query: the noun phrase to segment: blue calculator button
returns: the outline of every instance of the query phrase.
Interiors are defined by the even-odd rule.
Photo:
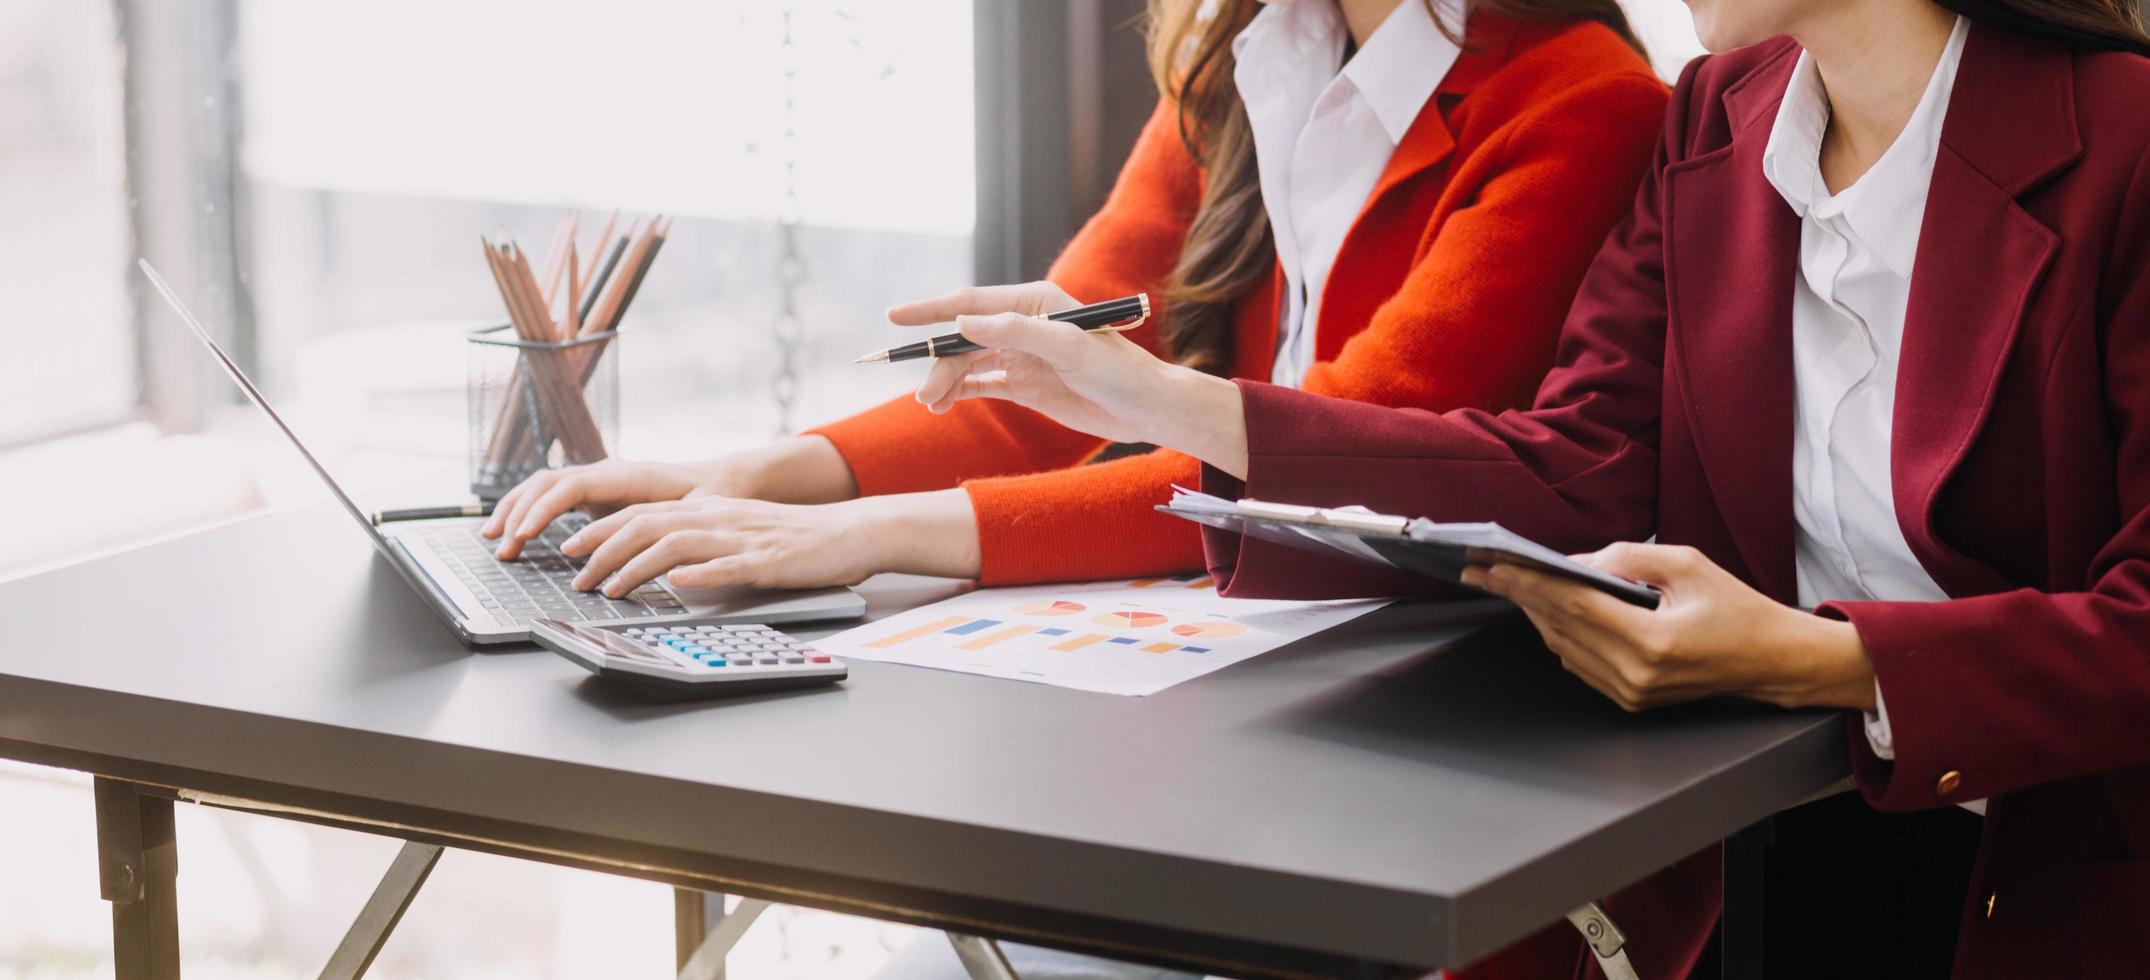
[[[680,648],[680,652],[697,657],[708,655],[713,652],[706,648],[698,645],[688,645]]]
[[[703,659],[703,663],[706,667],[715,668],[727,666],[728,661],[720,657],[711,657]]]

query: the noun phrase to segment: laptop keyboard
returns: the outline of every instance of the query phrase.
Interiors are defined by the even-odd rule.
[[[572,512],[557,520],[538,537],[526,544],[519,559],[505,562],[495,558],[497,543],[480,537],[478,522],[424,527],[419,533],[452,568],[462,584],[478,596],[483,607],[497,618],[523,623],[538,619],[574,621],[600,621],[672,615],[685,610],[677,598],[653,583],[642,586],[620,600],[609,599],[600,593],[576,591],[570,584],[584,561],[563,555],[558,546],[588,522],[587,516]]]

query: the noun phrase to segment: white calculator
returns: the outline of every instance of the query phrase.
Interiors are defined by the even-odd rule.
[[[654,626],[595,625],[546,619],[530,623],[531,639],[594,673],[621,684],[650,700],[673,701],[828,684],[844,679],[849,671],[841,662],[788,635],[764,625],[678,623]]]

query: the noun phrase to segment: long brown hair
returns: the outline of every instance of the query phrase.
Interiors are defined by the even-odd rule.
[[[2009,31],[2043,37],[2075,47],[2096,50],[2115,50],[2150,56],[2150,36],[2146,34],[2134,0],[1935,0],[1937,5],[1974,22]]]
[[[1177,262],[1162,291],[1167,314],[1163,320],[1161,338],[1166,355],[1183,364],[1220,375],[1230,369],[1234,356],[1233,313],[1237,301],[1264,278],[1275,262],[1271,230],[1261,195],[1250,123],[1233,78],[1235,63],[1230,44],[1258,12],[1259,0],[1217,0],[1208,11],[1200,0],[1149,0],[1149,62],[1161,92],[1177,101],[1180,137],[1204,171],[1204,190]],[[1643,49],[1615,0],[1468,0],[1473,7],[1523,21],[1595,21],[1608,26],[1639,51]],[[2126,0],[1957,0],[1975,3],[2100,3]]]

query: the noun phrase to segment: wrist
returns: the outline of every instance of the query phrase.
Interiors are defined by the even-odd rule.
[[[960,488],[863,498],[833,505],[845,523],[845,539],[860,542],[876,570],[955,578],[976,578],[980,572],[981,562],[977,523],[968,493]]]
[[[1164,365],[1158,418],[1161,431],[1157,443],[1195,457],[1237,478],[1244,478],[1249,464],[1243,400],[1237,383],[1178,365]]]
[[[832,503],[857,497],[855,477],[832,442],[823,436],[811,434],[786,439],[700,463],[704,490],[722,495],[799,504]]]
[[[1780,666],[1762,699],[1787,707],[1819,707],[1871,710],[1875,707],[1875,677],[1861,638],[1852,623],[1785,607],[1787,627],[1778,634],[1782,639],[1768,660]]]

